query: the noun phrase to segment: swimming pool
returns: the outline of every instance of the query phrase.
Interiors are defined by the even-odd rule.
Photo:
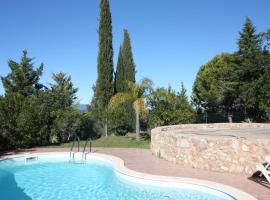
[[[82,162],[79,154],[75,162],[69,162],[69,158],[68,153],[57,153],[53,154],[37,154],[31,161],[26,161],[25,156],[15,157],[4,159],[0,162],[0,200],[83,200],[149,200],[151,199],[158,200],[233,200],[237,199],[230,195],[207,186],[202,186],[199,184],[193,184],[181,182],[176,182],[170,179],[164,180],[159,180],[157,176],[153,176],[135,172],[124,167],[123,162],[119,159],[111,156],[99,155],[88,156],[87,160]]]

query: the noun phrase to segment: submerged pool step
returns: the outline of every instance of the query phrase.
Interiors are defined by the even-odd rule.
[[[85,163],[86,161],[87,154],[82,152],[70,152],[69,162],[75,163],[78,164]]]
[[[86,161],[82,159],[83,160],[69,160],[69,163],[76,164],[85,164],[86,162]]]
[[[37,161],[38,160],[38,156],[28,156],[26,157],[25,158],[25,162],[30,162]]]

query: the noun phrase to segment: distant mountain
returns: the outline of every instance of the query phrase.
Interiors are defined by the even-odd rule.
[[[87,112],[88,108],[88,104],[76,104],[75,107],[82,112]]]
[[[87,112],[88,108],[88,104],[80,104],[80,111],[83,112]]]

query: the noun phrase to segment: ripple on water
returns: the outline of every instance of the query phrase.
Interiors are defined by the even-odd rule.
[[[184,189],[172,189],[142,185],[137,184],[121,180],[116,176],[112,167],[100,161],[92,161],[86,164],[75,164],[64,162],[38,162],[31,164],[10,165],[8,164],[0,166],[0,188],[1,200],[85,200],[152,200],[150,199],[159,200],[232,200],[232,198],[223,198],[201,192]]]

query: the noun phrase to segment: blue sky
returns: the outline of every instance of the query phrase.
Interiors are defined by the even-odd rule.
[[[114,61],[116,66],[118,50],[123,36],[123,28],[127,28],[131,36],[134,57],[137,69],[136,77],[138,81],[143,77],[150,77],[154,82],[156,87],[171,85],[174,89],[179,90],[180,82],[183,81],[190,96],[192,89],[192,85],[199,67],[217,54],[224,52],[234,52],[237,48],[236,40],[247,15],[251,18],[259,31],[264,31],[270,27],[270,0],[206,0],[202,1],[196,0],[110,0],[113,24]],[[92,85],[96,82],[98,39],[97,29],[98,25],[99,5],[99,0],[1,0],[0,7],[0,75],[5,76],[9,71],[7,64],[8,59],[19,60],[23,49],[27,49],[30,57],[35,57],[36,67],[42,62],[46,65],[40,82],[47,83],[51,82],[51,73],[62,71],[71,75],[75,86],[79,88],[78,97],[81,103],[89,103],[93,94]],[[0,94],[4,93],[1,82],[0,84]]]

